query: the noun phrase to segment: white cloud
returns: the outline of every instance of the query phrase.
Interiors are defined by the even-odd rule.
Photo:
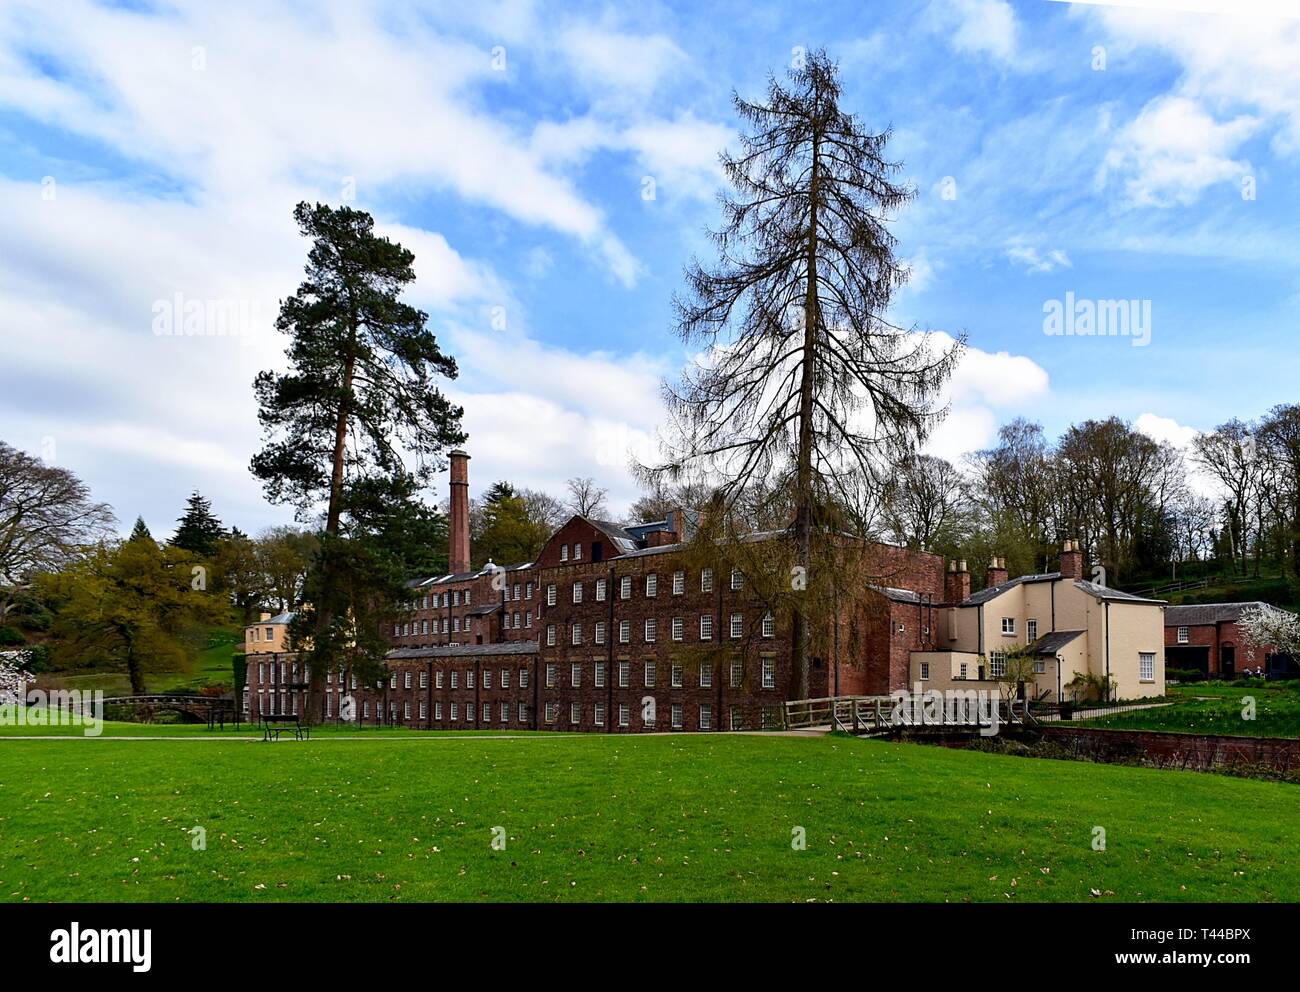
[[[1040,254],[1037,248],[1023,243],[1014,242],[1007,250],[1006,254],[1009,260],[1022,267],[1030,274],[1050,273],[1060,268],[1071,268],[1072,263],[1064,249],[1051,249]]]
[[[1185,97],[1163,96],[1150,101],[1137,118],[1117,135],[1114,145],[1106,157],[1102,178],[1103,184],[1112,171],[1126,176],[1126,190],[1131,201],[1139,206],[1167,206],[1194,202],[1206,187],[1220,182],[1235,181],[1250,171],[1249,163],[1230,158],[1260,125],[1258,119],[1244,115],[1220,124],[1196,102]]]
[[[687,58],[680,48],[669,38],[661,34],[633,34],[587,24],[576,24],[560,33],[558,46],[567,56],[571,71],[591,89],[607,97],[616,94],[620,97],[638,99],[649,97],[663,81],[685,65]]]
[[[949,33],[951,46],[957,51],[989,55],[1003,62],[1012,62],[1017,56],[1018,26],[1014,11],[1006,0],[934,0],[925,14],[932,26]]]
[[[1144,412],[1134,422],[1135,429],[1160,443],[1168,443],[1181,453],[1187,470],[1186,481],[1193,492],[1204,497],[1217,498],[1222,495],[1222,486],[1193,460],[1191,444],[1202,432],[1194,428],[1180,423],[1175,419]]]

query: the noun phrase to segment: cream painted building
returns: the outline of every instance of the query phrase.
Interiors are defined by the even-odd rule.
[[[1034,676],[1030,697],[1048,702],[1073,701],[1070,685],[1078,675],[1109,676],[1113,686],[1112,698],[1127,699],[1164,695],[1164,602],[1136,597],[1083,579],[1082,556],[1072,540],[1062,550],[1060,571],[1008,579],[999,559],[994,561],[986,589],[945,606],[937,639],[940,650],[912,652],[910,659],[911,681],[936,690],[1007,688],[998,678],[1006,671],[1006,658],[1009,651],[1028,647],[1033,652]]]
[[[292,611],[273,616],[268,612],[263,612],[258,622],[248,625],[245,630],[245,654],[283,653],[290,650],[288,635],[289,625],[295,615]]]

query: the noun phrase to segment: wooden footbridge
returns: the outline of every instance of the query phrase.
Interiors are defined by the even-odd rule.
[[[785,704],[785,725],[787,729],[818,729],[839,731],[861,737],[884,737],[904,734],[942,736],[977,736],[993,725],[1019,731],[1037,731],[1040,722],[1031,714],[1028,700],[999,698],[993,699],[976,697],[974,693],[953,693],[936,701],[927,701],[925,697],[909,696],[905,701],[891,696],[846,696],[790,701]]]

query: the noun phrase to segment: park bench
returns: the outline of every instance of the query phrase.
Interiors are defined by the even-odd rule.
[[[292,714],[269,714],[261,716],[264,742],[278,740],[282,729],[292,729],[296,739],[300,741],[309,739],[310,733],[309,726],[301,722],[299,716]]]

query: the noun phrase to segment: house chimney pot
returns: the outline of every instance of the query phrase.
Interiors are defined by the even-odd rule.
[[[1063,578],[1078,580],[1083,578],[1083,566],[1082,555],[1079,549],[1079,544],[1077,540],[1067,540],[1061,555],[1060,564],[1060,572]]]

